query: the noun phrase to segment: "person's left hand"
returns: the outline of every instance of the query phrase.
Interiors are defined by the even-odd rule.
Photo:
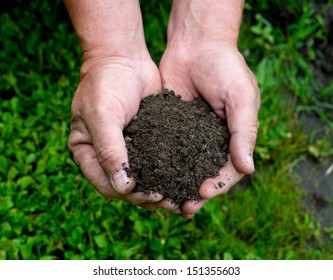
[[[258,125],[257,116],[260,104],[260,96],[257,81],[236,46],[218,42],[207,42],[201,43],[172,45],[167,47],[160,64],[160,70],[163,87],[171,89],[181,96],[183,100],[190,100],[200,95],[208,102],[216,114],[222,119],[226,119],[231,137],[229,149],[230,155],[229,161],[220,169],[219,176],[205,180],[200,188],[199,193],[202,198],[199,202],[187,201],[176,210],[185,218],[192,218],[197,211],[210,199],[218,195],[224,194],[246,174],[254,173],[253,153],[257,135]],[[222,181],[226,185],[222,188],[215,189],[214,184]]]

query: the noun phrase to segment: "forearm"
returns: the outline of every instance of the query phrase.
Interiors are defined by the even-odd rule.
[[[141,15],[139,2],[136,0],[127,1],[129,0],[63,0],[66,6],[74,27],[78,35],[81,47],[82,48],[85,60],[89,60],[89,58],[97,56],[128,56],[136,58],[147,55],[147,51],[144,38],[142,19]]]
[[[241,21],[244,3],[244,0],[174,0],[170,16],[168,31],[168,40],[169,44],[182,42],[185,43],[192,43],[201,40],[220,40],[232,44],[237,44],[238,37]]]

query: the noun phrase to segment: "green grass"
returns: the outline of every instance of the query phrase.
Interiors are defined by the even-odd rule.
[[[61,1],[50,2],[33,1],[19,1],[0,14],[0,221],[0,259],[328,259],[333,257],[333,248],[324,243],[319,226],[306,209],[302,198],[304,194],[297,189],[299,182],[292,168],[298,158],[310,155],[320,157],[330,156],[332,150],[327,137],[315,142],[303,132],[297,117],[302,112],[314,112],[324,121],[328,129],[332,128],[332,83],[326,87],[318,86],[308,62],[321,57],[314,43],[325,44],[325,28],[320,14],[314,12],[312,1],[305,1],[300,8],[291,1],[272,1],[288,8],[294,21],[287,26],[273,25],[267,17],[270,7],[269,1],[254,1],[247,5],[240,40],[240,48],[257,77],[261,88],[262,102],[260,113],[260,129],[256,151],[256,173],[233,189],[232,193],[214,199],[201,210],[192,221],[184,220],[169,212],[159,211],[151,213],[119,201],[108,201],[97,194],[80,173],[69,158],[66,145],[69,128],[71,98],[79,80],[80,52],[77,40]],[[143,14],[147,44],[155,61],[159,61],[165,47],[167,19],[171,1],[142,1]],[[333,242],[332,229],[326,229],[330,236],[329,243]]]

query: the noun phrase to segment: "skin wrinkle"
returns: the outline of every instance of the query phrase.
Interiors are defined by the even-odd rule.
[[[105,52],[103,58],[95,58],[92,60],[86,59],[83,63],[82,67],[81,68],[81,81],[88,73],[93,76],[91,77],[93,78],[103,70],[111,69],[109,68],[116,66],[126,68],[123,70],[129,70],[136,74],[137,74],[132,64],[134,63],[135,64],[140,61],[144,61],[149,58],[145,55],[145,59],[139,60],[139,58],[129,58],[126,56],[119,53],[108,56],[105,57]]]
[[[146,49],[144,43],[143,38],[137,38],[137,31],[133,31],[132,30],[133,34],[118,34],[116,38],[112,37],[104,37],[103,40],[98,41],[94,42],[83,42],[81,43],[83,51],[83,57],[84,59],[92,57],[95,58],[95,54],[101,50],[104,52],[100,56],[104,58],[108,55],[121,55],[126,58],[134,56],[138,54],[144,54]],[[127,45],[123,44],[124,40],[131,44]],[[136,48],[140,46],[143,48]]]
[[[81,146],[85,146],[88,145],[92,147],[93,148],[92,144],[88,143],[80,143],[76,145],[76,148],[78,152],[76,153],[79,158],[87,158],[90,162],[90,160],[94,160],[97,159],[96,155],[88,152],[86,149],[81,149],[80,150]],[[81,150],[81,154],[80,152]]]
[[[107,148],[103,147],[103,146],[98,149],[97,152],[97,156],[98,162],[102,165],[106,162],[113,158],[112,156],[116,153],[117,149],[118,148],[112,147],[114,148],[110,149],[110,145],[107,145]]]
[[[70,138],[69,145],[68,143],[69,149],[73,151],[73,154],[77,154],[74,152],[77,148],[77,150],[80,150],[80,145],[92,145],[91,140],[88,138],[87,138],[85,134],[81,133],[78,131],[74,131],[71,137]]]
[[[89,182],[93,185],[96,190],[99,191],[102,195],[106,197],[114,195],[114,191],[113,191],[109,181],[104,171],[102,170],[98,170],[97,172],[103,171],[103,176],[96,176],[89,178],[87,178]],[[85,148],[80,151],[86,154],[91,154],[94,155],[90,158],[97,161],[94,150],[92,146],[93,145],[88,145],[83,147]],[[83,172],[86,167],[82,165],[82,168],[79,169]],[[82,163],[87,164],[88,161],[83,161],[81,160]],[[88,167],[91,168],[91,167],[92,166]]]
[[[258,124],[259,123],[250,125],[249,130],[249,140],[250,138],[252,143],[253,141],[255,145],[255,143],[258,135]],[[251,139],[250,137],[251,134]]]
[[[76,165],[78,165],[79,161],[77,160],[75,155],[76,155],[82,146],[83,145],[92,145],[90,137],[89,137],[84,133],[83,124],[82,122],[76,122],[71,128],[72,133],[69,138],[68,144],[68,148],[70,152],[72,158]]]

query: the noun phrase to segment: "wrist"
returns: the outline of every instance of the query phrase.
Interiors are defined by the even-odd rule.
[[[113,36],[99,40],[93,40],[81,42],[81,46],[83,55],[83,63],[98,60],[114,60],[129,59],[135,61],[145,60],[150,59],[149,53],[143,38],[140,38],[140,36],[135,36],[121,35],[117,37],[113,35]]]
[[[150,55],[146,47],[144,46],[131,49],[129,48],[115,48],[115,45],[112,43],[104,42],[102,43],[98,43],[98,46],[87,48],[83,53],[83,62],[81,68],[81,77],[85,76],[88,72],[93,73],[101,69],[107,68],[111,65],[122,68],[130,69],[134,69],[138,70],[147,62],[152,62]],[[134,46],[133,44],[130,46]]]
[[[64,0],[69,14],[79,39],[81,48],[83,52],[83,58],[84,62],[99,59],[114,57],[126,57],[137,60],[146,58],[148,53],[145,41],[142,20],[140,9],[139,0],[130,1],[126,0],[98,0],[94,1],[86,0]]]
[[[168,30],[168,45],[181,44],[194,45],[201,42],[212,42],[216,41],[225,44],[237,46],[238,37],[244,2],[243,0],[212,0],[208,1],[194,0],[174,0],[170,16]]]

